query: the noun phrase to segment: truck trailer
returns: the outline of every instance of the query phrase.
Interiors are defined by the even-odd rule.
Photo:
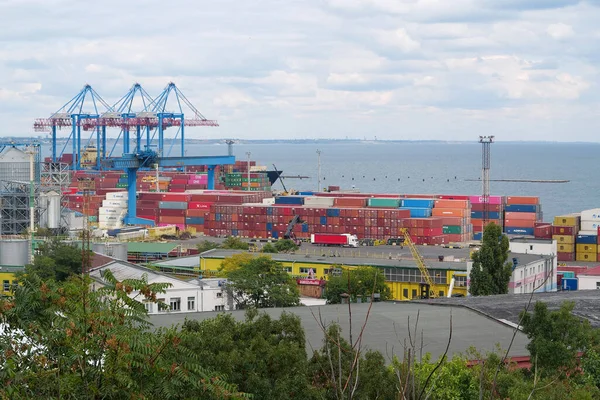
[[[355,248],[359,246],[359,242],[356,235],[349,234],[311,234],[311,244],[326,246],[354,247]]]

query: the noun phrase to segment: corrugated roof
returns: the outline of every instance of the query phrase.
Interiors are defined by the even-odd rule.
[[[141,279],[145,274],[147,277],[147,281],[150,283],[156,282],[175,283],[179,286],[193,287],[198,285],[159,273],[151,269],[127,262],[119,261],[113,261],[113,262],[94,269],[90,272],[90,276],[97,281],[102,282],[102,274],[104,270],[110,270],[117,280],[122,281],[126,279]]]
[[[600,266],[596,266],[578,274],[580,276],[600,276]]]
[[[189,256],[170,259],[165,261],[158,262],[152,263],[157,266],[184,267],[192,268],[194,267],[198,267],[200,263],[200,255],[195,255],[193,256]]]
[[[174,243],[161,243],[139,242],[128,242],[128,252],[132,253],[162,253],[166,254],[174,250],[178,245]]]

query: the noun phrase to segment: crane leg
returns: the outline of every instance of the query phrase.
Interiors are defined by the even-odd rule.
[[[137,211],[136,197],[137,185],[137,172],[138,168],[127,168],[128,180],[128,197],[127,201],[128,205],[128,211],[124,221],[126,225],[145,225],[154,226],[154,221],[147,219],[142,218],[138,218],[136,213]]]

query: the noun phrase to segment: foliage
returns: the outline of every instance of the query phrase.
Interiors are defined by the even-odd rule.
[[[312,387],[307,371],[308,363],[305,347],[305,338],[300,319],[296,316],[288,313],[283,313],[277,321],[264,313],[259,314],[255,309],[246,311],[246,321],[238,321],[229,314],[220,314],[216,318],[202,321],[187,320],[182,329],[188,333],[189,342],[182,342],[202,359],[204,366],[227,376],[230,382],[238,385],[240,390],[252,394],[258,399],[308,399],[315,398],[315,391]]]
[[[254,258],[252,254],[246,253],[239,253],[225,258],[221,264],[219,270],[219,274],[222,276],[226,276],[230,273],[239,269],[243,265],[247,263]]]
[[[385,278],[380,269],[372,267],[359,267],[354,269],[343,269],[341,276],[334,277],[330,277],[326,285],[325,298],[328,304],[336,304],[341,303],[341,296],[344,292],[350,294],[352,301],[359,295],[366,299],[370,297],[374,293],[379,293],[382,302],[391,298],[391,291],[385,282]]]
[[[265,244],[261,250],[262,253],[278,253],[278,251],[275,246],[274,247],[271,243],[267,243],[266,246]]]
[[[491,223],[484,228],[482,244],[479,250],[473,253],[473,265],[470,277],[470,293],[475,296],[487,295],[504,294],[508,293],[508,285],[512,272],[512,262],[507,262],[509,251],[509,241],[507,236],[502,234],[502,230],[500,226]]]
[[[197,248],[200,253],[201,253],[214,249],[218,248],[220,245],[217,243],[207,240],[203,240],[203,241],[197,244]]]
[[[227,239],[222,243],[221,248],[225,249],[229,249],[248,250],[250,245],[239,238],[230,236],[230,237],[225,238]]]
[[[171,329],[155,331],[149,327],[144,304],[129,296],[135,293],[141,299],[156,301],[156,295],[165,290],[168,284],[156,283],[149,284],[146,279],[117,281],[110,271],[105,271],[103,288],[90,292],[92,281],[87,277],[72,276],[64,282],[43,279],[32,273],[16,290],[14,298],[2,300],[0,304],[0,316],[5,323],[0,339],[0,380],[0,398],[21,399],[37,398],[50,399],[60,398],[77,399],[100,398],[116,399],[169,398],[176,399],[199,398],[228,398],[241,396],[235,387],[203,367],[198,356],[182,343],[187,334]]]
[[[293,240],[287,239],[281,239],[276,242],[274,246],[277,252],[282,253],[287,253],[295,251],[299,248]]]
[[[82,252],[80,248],[72,244],[65,243],[57,239],[53,239],[39,244],[36,255],[32,264],[26,266],[25,273],[30,274],[34,273],[43,279],[50,279],[58,281],[63,281],[73,274],[81,274]]]
[[[585,351],[591,344],[592,332],[590,322],[586,319],[582,319],[572,314],[575,305],[572,301],[562,303],[560,309],[555,311],[549,311],[545,303],[538,301],[534,307],[533,313],[525,313],[521,315],[523,332],[529,337],[530,341],[527,347],[535,364],[542,374],[546,376],[552,374],[557,371],[566,372],[572,371],[576,364],[576,356],[579,351]]]
[[[239,308],[256,307],[254,308],[277,307],[287,307],[299,305],[299,292],[295,281],[283,268],[281,264],[273,260],[267,256],[261,256],[240,264],[238,269],[231,271],[227,274],[228,281],[227,286],[228,292],[233,298]]]

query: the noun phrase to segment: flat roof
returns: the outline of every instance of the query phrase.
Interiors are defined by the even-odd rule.
[[[534,238],[528,237],[511,237],[509,242],[526,243],[537,243],[552,244],[553,240],[553,239]]]
[[[530,298],[531,294],[508,294],[506,295],[482,296],[476,297],[470,296],[462,298],[442,298],[434,300],[435,304],[444,304],[454,306],[461,306],[469,308],[482,313],[496,319],[504,319],[516,324],[519,322],[519,315],[525,308]],[[549,309],[554,310],[559,309],[561,304],[565,301],[571,301],[575,302],[575,307],[572,314],[589,320],[593,327],[600,327],[600,290],[581,290],[579,291],[565,291],[545,293],[538,293],[534,294],[529,309],[531,312],[536,301],[542,301],[548,305]]]
[[[352,266],[372,266],[394,268],[418,268],[413,259],[396,259],[392,252],[392,259],[386,258],[369,258],[365,257],[335,256],[320,256],[301,254],[296,254],[278,253],[274,254],[266,253],[249,253],[259,255],[269,255],[273,260],[281,262],[300,262],[322,264],[330,265],[337,264]],[[466,262],[462,261],[456,262],[451,262],[427,261],[427,265],[429,269],[438,270],[451,270],[466,271]],[[237,254],[246,252],[242,250],[228,250],[216,249],[202,253],[201,257],[222,259]]]
[[[369,304],[352,304],[352,338],[356,340],[368,314],[369,314],[363,337],[363,348],[380,351],[389,362],[392,356],[403,357],[404,343],[408,341],[408,321],[414,332],[414,325],[418,315],[417,338],[423,333],[423,355],[428,352],[436,359],[443,354],[448,342],[450,323],[450,316],[452,316],[452,337],[448,356],[465,352],[472,346],[483,353],[495,350],[497,345],[504,349],[508,348],[514,330],[508,326],[464,307],[451,307],[405,302],[383,302],[374,304],[369,313]],[[280,308],[265,309],[259,310],[277,319],[283,311],[289,312],[300,317],[306,336],[306,349],[308,354],[312,354],[312,350],[321,348],[323,343],[323,333],[317,322],[319,318],[327,324],[334,322],[340,323],[344,337],[349,338],[348,305],[326,305],[322,306],[303,306],[284,309]],[[149,320],[156,327],[169,327],[175,324],[182,324],[186,319],[203,320],[216,317],[217,312],[202,312],[198,313],[175,313],[151,315]],[[525,347],[529,341],[524,333],[518,332],[510,352],[512,356],[529,354]],[[240,321],[245,320],[245,311],[226,311]]]
[[[508,261],[512,262],[513,257],[518,259],[518,264],[521,265],[525,265],[538,261],[542,259],[552,259],[552,256],[548,255],[527,254],[523,253],[515,253],[511,252],[508,257]]]
[[[127,242],[128,252],[133,253],[158,253],[165,254],[170,252],[177,248],[178,244],[176,243],[166,243],[144,242]]]

